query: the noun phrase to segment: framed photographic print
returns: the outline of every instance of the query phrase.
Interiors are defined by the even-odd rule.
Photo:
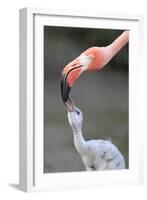
[[[141,78],[142,54],[141,52],[143,43],[140,39],[143,35],[142,25],[143,21],[142,16],[125,14],[83,12],[79,11],[56,11],[44,9],[25,8],[20,10],[20,188],[25,191],[29,192],[34,191],[41,191],[57,189],[67,189],[86,188],[102,186],[134,184],[142,183],[143,177],[143,134],[140,130],[141,123],[139,119],[139,106],[138,95],[140,87],[139,83]]]

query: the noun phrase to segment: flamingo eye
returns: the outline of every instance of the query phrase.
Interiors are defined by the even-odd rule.
[[[79,115],[80,115],[80,113],[77,109],[76,113]]]

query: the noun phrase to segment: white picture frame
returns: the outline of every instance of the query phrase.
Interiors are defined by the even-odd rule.
[[[25,8],[20,10],[20,151],[20,184],[20,188],[24,191],[28,192],[37,191],[43,191],[61,189],[70,189],[89,188],[101,186],[122,185],[130,185],[142,183],[143,179],[143,131],[140,131],[141,122],[139,119],[139,102],[137,97],[139,92],[140,86],[139,84],[141,76],[140,69],[143,64],[140,65],[138,70],[138,63],[142,63],[142,50],[143,40],[139,39],[143,37],[143,17],[139,15],[112,13],[100,13],[77,11],[59,11],[44,9]],[[88,172],[60,173],[44,174],[43,169],[43,91],[43,33],[42,29],[44,25],[81,27],[98,27],[105,28],[128,29],[130,30],[129,39],[129,107],[129,169],[124,170],[112,171]]]

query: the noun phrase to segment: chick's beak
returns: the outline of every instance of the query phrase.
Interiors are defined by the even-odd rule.
[[[63,70],[61,80],[61,94],[63,102],[67,102],[67,99],[68,101],[70,91],[74,83],[78,78],[83,71],[82,72],[82,67],[83,67],[79,61],[80,60],[76,59],[70,63],[66,66],[65,67]]]
[[[65,106],[68,112],[70,112],[74,111],[75,107],[75,105],[72,99],[70,97],[67,101],[66,103],[65,101]]]

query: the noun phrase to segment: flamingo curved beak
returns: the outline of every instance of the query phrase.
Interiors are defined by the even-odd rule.
[[[82,67],[84,66],[80,63],[79,59],[76,59],[64,67],[63,72],[62,70],[61,85],[61,94],[63,102],[67,102],[67,99],[68,101],[70,91],[74,83],[78,78],[83,71]]]
[[[67,102],[71,88],[67,80],[67,74],[66,73],[62,73],[61,82],[61,94],[63,102]]]
[[[84,71],[88,69],[88,67],[92,60],[91,57],[87,56],[88,55],[81,54],[81,55],[64,67],[63,72],[62,70],[61,85],[61,94],[63,101],[63,102],[67,102],[69,95],[71,89],[76,80],[77,80],[82,73]]]

